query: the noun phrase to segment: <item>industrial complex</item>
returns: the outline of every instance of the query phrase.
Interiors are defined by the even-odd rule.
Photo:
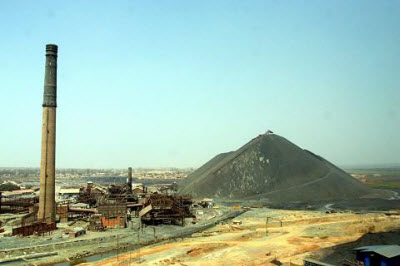
[[[127,166],[123,176],[115,182],[92,180],[80,180],[68,183],[59,183],[56,179],[56,130],[58,45],[48,43],[46,50],[43,103],[40,175],[38,186],[0,191],[0,265],[73,265],[83,263],[98,265],[305,265],[400,265],[400,202],[397,190],[371,188],[323,158],[296,145],[271,131],[261,134],[235,151],[220,154],[184,178],[166,181],[162,179],[154,182],[140,182],[132,176],[135,170]]]

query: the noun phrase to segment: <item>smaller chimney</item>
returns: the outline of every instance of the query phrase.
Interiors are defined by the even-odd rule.
[[[128,185],[129,185],[131,192],[132,190],[132,167],[129,167],[128,170]]]

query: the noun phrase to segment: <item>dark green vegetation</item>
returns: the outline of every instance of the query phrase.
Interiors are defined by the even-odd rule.
[[[400,189],[400,181],[394,182],[388,182],[384,181],[386,182],[377,182],[367,183],[367,185],[374,188],[389,189]]]
[[[366,185],[374,188],[389,189],[400,190],[400,168],[371,168],[367,169],[349,169],[346,171],[353,176],[358,179]]]
[[[0,191],[10,191],[22,189],[19,186],[11,183],[3,183],[5,184],[0,184]]]
[[[183,183],[180,192],[184,194],[191,194],[195,197],[210,197],[222,199],[234,199],[251,200],[266,199],[271,202],[302,202],[328,200],[346,200],[364,197],[388,197],[392,194],[382,190],[376,190],[366,186],[342,170],[321,157],[299,147],[282,137],[274,134],[264,134],[255,138],[236,151],[220,154],[215,157],[187,177]]]

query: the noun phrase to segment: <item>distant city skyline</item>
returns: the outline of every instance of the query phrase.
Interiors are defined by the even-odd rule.
[[[0,167],[39,167],[40,156],[45,44],[52,43],[59,45],[56,168],[116,168],[199,167],[217,154],[237,149],[258,135],[270,129],[304,149],[309,150],[340,166],[359,166],[400,165],[400,1],[311,1],[301,2],[265,1],[223,1],[114,1],[73,1],[1,1],[0,8],[2,41],[0,45],[0,114]]]

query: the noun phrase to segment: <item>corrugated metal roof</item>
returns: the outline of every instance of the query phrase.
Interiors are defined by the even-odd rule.
[[[59,190],[59,194],[79,194],[80,190],[79,188],[62,188]]]
[[[373,252],[383,256],[387,258],[391,258],[395,257],[400,256],[400,246],[398,245],[377,245],[373,246],[367,246],[361,247],[354,249],[354,251],[367,252]]]
[[[12,195],[19,195],[26,194],[30,194],[34,193],[34,190],[30,189],[26,189],[24,190],[18,190],[10,191],[6,191],[1,194],[6,197]]]

